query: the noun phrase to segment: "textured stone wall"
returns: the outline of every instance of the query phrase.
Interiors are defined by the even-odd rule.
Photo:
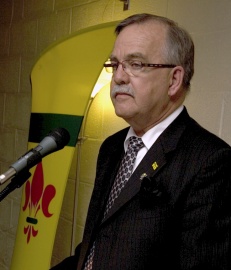
[[[231,58],[230,50],[231,46],[231,0],[130,0],[130,8],[127,12],[123,10],[123,2],[119,0],[7,0],[0,0],[0,7],[0,144],[0,173],[6,171],[10,165],[27,150],[27,144],[31,104],[31,92],[30,75],[33,65],[45,49],[53,43],[81,29],[102,23],[121,19],[138,12],[150,12],[168,17],[175,20],[192,34],[196,47],[195,75],[193,79],[191,91],[185,103],[191,115],[195,118],[204,126],[231,144],[231,128],[230,124],[231,112],[231,78],[230,74]],[[70,173],[58,228],[51,264],[55,264],[71,253],[71,241],[74,247],[81,239],[86,211],[94,180],[95,164],[98,149],[101,142],[111,131],[108,127],[108,114],[96,112],[92,115],[99,115],[94,123],[99,125],[88,125],[88,139],[82,147],[84,151],[80,175],[81,177],[79,199],[77,214],[77,227],[78,233],[72,241],[73,215],[76,179],[77,175],[77,155],[75,155]],[[20,207],[21,189],[13,192],[0,203],[0,270],[8,270],[11,262]],[[95,139],[95,129],[101,130]],[[86,160],[90,160],[92,164],[90,168]],[[96,100],[93,107],[97,112]],[[123,125],[118,124],[118,130]]]

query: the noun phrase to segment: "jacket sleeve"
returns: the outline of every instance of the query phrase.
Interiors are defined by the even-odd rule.
[[[195,178],[191,187],[190,187],[187,199],[184,205],[183,213],[181,255],[181,269],[193,269],[197,270],[202,269],[218,269],[222,270],[231,269],[231,166],[231,150],[223,150],[225,149],[214,152],[203,164]]]

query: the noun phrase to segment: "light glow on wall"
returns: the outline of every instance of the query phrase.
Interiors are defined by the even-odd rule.
[[[112,76],[112,74],[107,72],[106,72],[105,68],[103,68],[100,74],[91,94],[91,98],[93,99],[100,90],[106,85],[110,83]]]

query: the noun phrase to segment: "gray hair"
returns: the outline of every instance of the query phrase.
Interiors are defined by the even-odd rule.
[[[120,22],[117,26],[114,33],[118,36],[121,31],[127,26],[134,24],[141,24],[150,21],[152,21],[161,23],[167,27],[167,36],[165,52],[166,61],[170,64],[178,65],[183,67],[185,72],[183,80],[183,87],[188,90],[190,86],[191,77],[192,79],[194,72],[194,44],[192,39],[188,32],[184,28],[179,27],[177,23],[167,18],[151,14],[141,13],[143,14],[136,14],[131,16]]]

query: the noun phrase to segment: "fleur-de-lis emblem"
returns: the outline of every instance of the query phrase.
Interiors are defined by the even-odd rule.
[[[52,216],[48,209],[51,201],[54,197],[56,193],[56,188],[52,185],[48,185],[44,188],[44,182],[42,162],[40,162],[36,167],[32,181],[27,181],[25,187],[25,202],[23,207],[23,211],[28,211],[28,215],[26,219],[27,224],[24,228],[24,232],[27,236],[27,243],[29,243],[31,236],[36,237],[38,233],[38,229],[35,228],[38,222],[37,215],[40,210],[42,210],[43,215],[48,218]]]

